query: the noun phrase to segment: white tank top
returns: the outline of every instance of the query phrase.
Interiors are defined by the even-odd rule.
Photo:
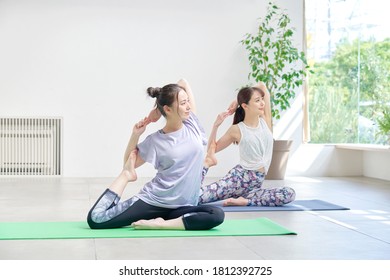
[[[244,168],[248,170],[257,170],[263,167],[266,174],[268,170],[271,162],[272,157],[273,145],[273,136],[264,119],[259,117],[259,125],[255,128],[249,127],[242,122],[237,123],[241,133],[241,138],[239,144],[240,165]]]

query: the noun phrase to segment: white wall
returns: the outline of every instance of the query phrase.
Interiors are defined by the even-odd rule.
[[[315,177],[336,176],[363,176],[363,157],[361,151],[338,149],[333,145],[311,144],[305,144],[307,145],[302,145],[295,151],[290,154],[288,165],[288,169],[286,173],[287,176],[311,176]]]
[[[199,109],[198,114],[208,133],[217,113],[225,109],[235,95],[235,90],[247,82],[248,65],[245,51],[239,42],[245,33],[255,31],[257,19],[265,14],[266,0],[190,0],[186,1],[176,0],[131,0],[1,0],[0,8],[0,116],[60,116],[64,117],[63,176],[116,176],[121,168],[122,158],[133,124],[144,116],[152,108],[152,100],[146,97],[145,91],[148,86],[161,86],[184,77],[191,83]],[[283,0],[277,2],[288,10],[297,29],[296,38],[301,43],[302,29],[302,1]],[[236,147],[232,147],[219,154],[219,165],[210,172],[210,176],[221,176],[237,162]],[[152,176],[155,172],[149,167],[141,167],[138,171],[139,176]],[[158,124],[150,126],[145,135],[162,126],[161,120]]]
[[[390,181],[390,151],[362,151],[363,155],[363,159],[362,163],[363,167],[363,175],[367,177],[377,178],[380,179]]]
[[[338,148],[334,145],[314,144],[303,144],[297,149],[292,151],[289,158],[288,168],[286,174],[288,176],[311,176],[315,177],[342,176],[362,176],[380,179],[390,181],[390,150],[375,149],[369,150],[358,148]]]

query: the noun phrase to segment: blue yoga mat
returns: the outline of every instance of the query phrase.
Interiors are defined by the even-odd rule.
[[[269,207],[271,206],[234,206],[222,207],[222,201],[218,201],[210,203],[207,203],[207,205],[212,205],[221,207],[225,212],[243,212],[266,211],[317,211],[340,210],[349,210],[349,208],[321,200],[297,200],[293,202],[282,206]]]

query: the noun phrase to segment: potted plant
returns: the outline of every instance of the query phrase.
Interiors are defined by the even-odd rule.
[[[247,33],[241,42],[247,50],[250,67],[250,71],[248,78],[257,82],[261,81],[265,83],[270,93],[271,101],[271,107],[273,120],[278,120],[282,111],[286,110],[290,107],[290,103],[296,94],[295,90],[303,85],[304,79],[309,68],[304,52],[301,52],[294,46],[292,38],[294,34],[294,30],[290,25],[291,20],[287,12],[271,2],[268,5],[266,16],[261,19],[256,34]],[[283,179],[287,164],[289,150],[293,140],[275,140],[272,162],[266,178],[271,179]]]

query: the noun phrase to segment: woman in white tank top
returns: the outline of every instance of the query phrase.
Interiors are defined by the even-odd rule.
[[[295,199],[295,192],[291,187],[262,188],[263,181],[271,163],[273,144],[273,138],[271,128],[272,119],[269,93],[264,83],[260,83],[254,87],[246,87],[241,89],[237,96],[237,102],[233,102],[228,111],[219,114],[214,124],[209,140],[209,148],[203,171],[203,177],[207,174],[208,168],[216,164],[215,152],[219,152],[234,143],[239,145],[240,163],[233,168],[222,178],[216,182],[201,187],[199,203],[202,204],[222,200],[224,206],[280,206],[289,203]],[[234,113],[234,119],[233,124],[220,139],[216,141],[218,127],[221,125],[225,118]]]

